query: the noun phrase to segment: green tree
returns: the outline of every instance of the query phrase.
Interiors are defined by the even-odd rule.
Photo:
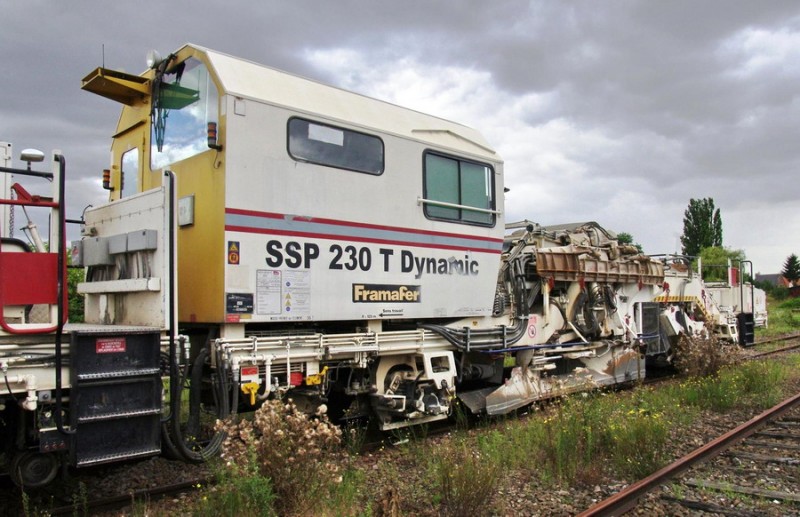
[[[728,277],[728,267],[729,263],[734,267],[738,268],[740,262],[746,259],[745,254],[743,250],[733,250],[715,246],[702,249],[698,256],[702,259],[702,276],[704,281],[727,281]],[[740,281],[746,281],[744,272],[740,270]],[[696,268],[696,262],[693,267]]]
[[[784,264],[781,274],[785,279],[789,281],[794,285],[800,280],[800,260],[796,254],[792,254],[788,256]]]
[[[80,323],[84,321],[84,295],[77,293],[77,284],[83,282],[85,277],[85,270],[82,268],[69,268],[67,272],[68,306],[69,321],[75,323]],[[71,259],[68,253],[68,259],[71,263]]]
[[[617,234],[617,239],[619,244],[631,245],[635,246],[640,253],[643,253],[643,249],[640,243],[635,243],[632,234],[625,232],[621,232]]]
[[[682,245],[683,255],[698,256],[703,249],[709,247],[722,247],[722,222],[719,208],[715,208],[713,198],[704,198],[702,199],[691,199],[684,214],[683,225],[683,233],[680,238]]]

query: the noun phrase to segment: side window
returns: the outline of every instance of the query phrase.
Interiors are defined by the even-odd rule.
[[[121,197],[128,197],[137,193],[138,191],[139,154],[138,148],[134,148],[127,151],[122,155],[121,164]]]
[[[493,193],[494,189],[492,168],[487,165],[427,152],[424,159],[425,214],[428,218],[446,220],[468,224],[492,226],[495,221]]]
[[[346,129],[297,118],[291,118],[288,123],[288,151],[293,159],[337,168],[375,175],[381,175],[384,169],[384,145],[380,138],[370,135]]]

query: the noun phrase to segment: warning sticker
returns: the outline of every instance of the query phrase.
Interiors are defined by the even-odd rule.
[[[536,315],[531,315],[529,319],[529,325],[527,331],[527,335],[531,338],[535,338],[537,333],[537,328],[538,320]]]
[[[240,241],[228,241],[227,254],[227,260],[228,264],[233,265],[238,265],[240,262]]]
[[[311,298],[310,271],[257,270],[257,288],[256,299],[257,315],[274,315],[289,318],[305,317],[310,314]]]
[[[96,341],[96,353],[100,354],[105,353],[124,353],[126,350],[126,340],[123,336],[119,338],[98,338]]]

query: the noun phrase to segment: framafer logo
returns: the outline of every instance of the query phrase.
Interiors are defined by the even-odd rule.
[[[398,285],[376,284],[352,284],[353,303],[377,303],[384,302],[407,303],[420,303],[421,299],[421,287],[418,285]]]

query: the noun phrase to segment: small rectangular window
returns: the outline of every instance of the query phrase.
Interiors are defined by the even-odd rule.
[[[384,146],[381,139],[371,135],[297,118],[291,118],[288,125],[288,146],[289,154],[296,160],[376,175],[382,174],[384,167]]]
[[[136,194],[139,188],[139,152],[138,148],[133,148],[123,153],[121,161],[121,172],[120,179],[121,183],[120,192],[120,197],[127,197]]]
[[[432,219],[443,219],[470,224],[492,226],[495,221],[493,194],[493,179],[491,166],[428,152],[425,156],[424,186],[425,190],[425,215]]]

